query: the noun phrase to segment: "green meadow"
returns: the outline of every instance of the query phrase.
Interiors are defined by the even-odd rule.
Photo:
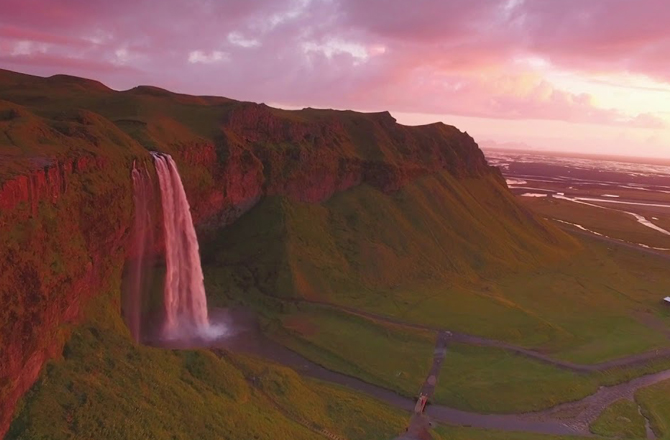
[[[451,343],[441,370],[440,378],[433,402],[464,410],[485,413],[513,413],[537,411],[562,403],[581,399],[595,392],[600,386],[616,384],[638,376],[670,367],[670,360],[662,360],[640,367],[614,368],[600,372],[585,373],[573,372],[497,348],[473,346],[459,343]],[[315,306],[302,306],[302,311],[283,316],[280,328],[271,328],[272,337],[311,360],[330,369],[361,378],[366,381],[395,391],[409,397],[416,396],[430,368],[436,333],[372,321],[329,309],[321,309]]]
[[[628,211],[641,214],[650,219],[655,216],[660,219],[651,221],[661,227],[668,226],[669,220],[667,216],[667,210],[660,211],[656,209],[635,205],[624,205],[593,202],[589,203],[612,209],[606,209],[575,203],[570,201],[552,198],[541,198],[519,197],[521,203],[541,215],[549,218],[561,220],[581,225],[588,229],[611,237],[621,239],[633,243],[640,243],[650,246],[657,247],[670,248],[670,236],[658,233],[641,224],[633,216],[621,211]],[[658,202],[658,200],[654,200],[649,203]],[[639,195],[635,194],[636,200]]]
[[[597,363],[670,346],[669,334],[670,312],[660,301],[670,289],[670,272],[666,271],[667,260],[580,236],[578,240],[542,222],[528,229],[522,245],[512,242],[516,232],[505,219],[495,219],[480,202],[485,196],[462,202],[478,186],[474,183],[466,190],[442,175],[421,180],[390,196],[364,185],[337,195],[323,204],[304,204],[277,197],[264,200],[237,223],[222,231],[206,250],[206,270],[212,301],[254,302],[260,309],[283,309],[288,299],[297,298],[341,305],[391,317],[401,321],[442,328],[500,340],[540,351],[550,356],[579,363]],[[446,199],[459,196],[446,207],[425,201],[436,192]],[[473,218],[487,218],[487,224],[477,228]],[[545,233],[551,237],[542,242],[538,238]]]
[[[664,439],[670,439],[670,380],[669,380],[638,390],[635,395],[635,400],[641,405],[643,413],[650,421],[654,432]]]
[[[583,437],[577,436],[565,436],[547,435],[523,432],[510,432],[464,427],[440,426],[435,430],[438,439],[445,440],[508,440],[512,439],[517,440],[570,440],[583,439]]]
[[[646,438],[646,431],[645,420],[643,416],[640,412],[637,402],[626,400],[620,400],[607,407],[590,426],[591,432],[605,437],[628,438],[635,438],[639,439]]]

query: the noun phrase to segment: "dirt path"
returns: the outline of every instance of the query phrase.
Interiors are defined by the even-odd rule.
[[[447,352],[447,346],[450,336],[449,332],[439,332],[436,339],[436,343],[433,355],[433,362],[426,379],[421,388],[418,399],[408,426],[405,433],[394,440],[420,440],[431,439],[430,431],[433,425],[429,417],[426,416],[424,412],[425,402],[422,406],[422,401],[427,402],[434,394],[437,384],[440,371]]]
[[[450,341],[479,346],[503,349],[559,368],[582,373],[603,371],[618,367],[631,367],[644,365],[651,361],[661,359],[670,358],[670,348],[659,349],[649,352],[624,357],[596,364],[580,364],[553,358],[547,355],[519,346],[501,341],[473,335],[451,331],[443,328],[406,322],[399,319],[360,310],[351,307],[336,305],[331,303],[300,299],[295,299],[290,301],[296,304],[304,303],[337,310],[371,320],[408,328],[439,332],[447,330],[451,334]]]
[[[428,424],[431,419],[439,423],[507,431],[520,431],[559,435],[590,435],[588,426],[606,407],[617,400],[624,398],[631,398],[636,390],[666,380],[670,380],[670,370],[640,377],[627,382],[609,387],[602,387],[595,393],[579,401],[561,404],[546,410],[537,412],[503,415],[485,414],[463,411],[440,405],[428,405],[424,413],[429,417],[423,421]],[[333,371],[308,360],[297,353],[265,337],[259,329],[252,312],[248,311],[216,311],[212,315],[227,313],[226,319],[238,331],[208,347],[213,349],[222,348],[232,351],[255,355],[291,368],[300,374],[328,382],[341,385],[375,398],[397,408],[410,412],[415,410],[415,402],[390,390],[368,383],[354,377]],[[438,351],[452,340],[446,332],[439,337],[434,356],[434,362],[422,391],[432,393],[437,382],[437,375],[446,351]],[[431,376],[435,376],[435,381],[431,380]]]

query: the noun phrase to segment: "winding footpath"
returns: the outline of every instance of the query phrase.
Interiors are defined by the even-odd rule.
[[[424,412],[426,403],[433,395],[435,391],[440,371],[447,352],[447,346],[450,334],[444,331],[438,333],[435,347],[433,355],[433,362],[431,368],[425,381],[421,388],[418,399],[408,426],[405,433],[394,440],[420,440],[431,439],[430,431],[433,425],[430,418],[426,416]]]
[[[471,345],[503,349],[550,365],[559,368],[579,373],[600,372],[614,368],[639,366],[644,365],[651,361],[670,358],[670,348],[659,349],[644,353],[624,357],[596,364],[579,364],[554,358],[536,351],[502,341],[464,333],[455,332],[442,328],[403,321],[399,319],[360,310],[350,307],[324,302],[302,299],[292,299],[293,304],[307,304],[340,311],[370,320],[402,327],[435,332],[449,331],[451,341]]]
[[[544,434],[563,435],[590,436],[589,426],[606,407],[620,399],[632,399],[636,390],[670,379],[670,369],[658,373],[642,376],[627,382],[608,387],[602,387],[595,393],[578,401],[561,404],[543,411],[514,414],[483,414],[459,410],[441,405],[428,405],[421,417],[413,415],[408,432],[422,433],[430,427],[431,420],[445,424],[515,432],[521,431]],[[221,348],[232,351],[255,355],[291,368],[301,375],[344,386],[372,397],[400,409],[410,412],[415,412],[416,403],[411,399],[400,395],[393,391],[326,368],[311,361],[263,335],[251,311],[239,310],[232,311],[218,310],[219,317],[227,320],[237,331],[210,347],[216,351]],[[431,396],[436,386],[440,367],[445,357],[447,344],[453,340],[453,334],[443,331],[438,334],[433,365],[426,380],[420,392]]]

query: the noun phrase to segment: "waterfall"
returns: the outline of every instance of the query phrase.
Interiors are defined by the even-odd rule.
[[[123,299],[123,310],[124,318],[134,340],[139,343],[141,335],[141,312],[143,293],[148,287],[152,263],[147,261],[147,257],[153,245],[154,240],[151,214],[153,198],[153,183],[147,170],[138,170],[133,163],[132,177],[133,187],[133,196],[135,212],[131,242],[133,247],[134,255],[129,263],[128,272],[125,278],[125,283]]]
[[[223,334],[223,328],[210,325],[197,238],[190,212],[190,207],[175,163],[169,154],[152,153],[158,175],[163,213],[166,261],[166,274],[164,292],[165,319],[162,331],[162,338],[169,339],[196,337],[212,338]]]

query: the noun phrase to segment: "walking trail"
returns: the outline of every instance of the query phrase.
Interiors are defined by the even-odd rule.
[[[441,405],[428,405],[421,417],[412,417],[410,428],[416,423],[418,427],[429,429],[431,421],[453,425],[508,431],[520,431],[546,434],[590,436],[589,426],[606,407],[620,399],[632,399],[636,390],[670,379],[670,369],[636,378],[630,381],[609,387],[602,387],[595,393],[578,401],[561,404],[543,411],[513,414],[482,414],[459,410]],[[224,348],[231,351],[255,355],[291,368],[302,375],[347,387],[382,401],[397,408],[410,412],[415,412],[416,402],[393,391],[363,381],[357,378],[328,369],[305,358],[299,354],[264,336],[260,330],[252,311],[242,309],[215,310],[211,313],[219,319],[226,319],[238,332],[216,342],[211,348]],[[436,385],[440,367],[447,354],[446,347],[449,342],[456,340],[456,335],[441,330],[437,338],[433,365],[420,392],[431,397]]]

